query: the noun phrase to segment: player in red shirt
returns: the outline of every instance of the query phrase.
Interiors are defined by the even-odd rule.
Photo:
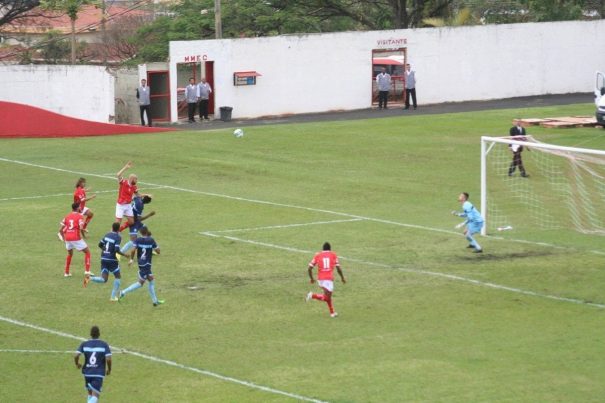
[[[79,203],[80,213],[86,217],[83,229],[86,229],[87,225],[92,219],[94,215],[92,211],[86,206],[86,202],[95,198],[97,196],[94,194],[87,198],[86,192],[91,190],[90,188],[86,188],[86,178],[79,178],[76,184],[74,194],[74,203]]]
[[[323,290],[323,294],[316,294],[310,291],[305,298],[307,302],[312,299],[323,301],[327,303],[331,317],[335,317],[338,315],[334,310],[332,302],[332,295],[334,288],[333,282],[334,276],[333,272],[335,267],[338,272],[343,284],[346,283],[344,276],[339,263],[337,255],[331,251],[331,246],[329,242],[325,242],[323,245],[323,251],[317,253],[308,265],[308,272],[310,279],[310,283],[314,285],[315,281],[313,274],[313,269],[316,265],[318,268],[318,284]]]
[[[138,178],[135,174],[130,174],[127,180],[122,176],[126,170],[132,167],[132,162],[130,161],[117,173],[117,177],[119,185],[119,192],[116,207],[116,222],[120,223],[124,215],[128,221],[120,226],[120,231],[134,224],[134,215],[132,207],[132,202],[133,196],[139,195],[137,185],[136,186]]]
[[[85,220],[83,215],[79,211],[79,203],[72,203],[72,212],[70,213],[61,221],[59,233],[64,241],[68,254],[66,258],[66,262],[64,274],[65,277],[71,277],[70,266],[73,255],[73,250],[74,248],[85,253],[85,276],[89,276],[93,274],[90,271],[90,264],[91,256],[90,251],[86,243],[83,239],[83,229]]]

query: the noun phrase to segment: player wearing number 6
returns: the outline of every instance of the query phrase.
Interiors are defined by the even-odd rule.
[[[80,344],[74,357],[74,361],[77,368],[82,370],[85,380],[85,387],[88,392],[88,403],[97,403],[101,392],[104,377],[110,375],[112,367],[111,355],[112,355],[109,345],[104,341],[99,339],[100,335],[100,331],[97,326],[93,326],[90,331],[91,339]],[[79,360],[81,355],[84,355],[84,365],[80,364]]]
[[[139,270],[138,274],[139,280],[120,292],[119,298],[120,300],[127,294],[141,287],[148,280],[148,289],[154,306],[156,306],[164,303],[164,300],[160,300],[156,297],[154,276],[152,272],[152,257],[153,253],[160,254],[160,249],[152,237],[147,227],[142,227],[139,232],[143,236],[137,238],[133,243],[136,248]]]
[[[332,296],[334,288],[333,282],[334,276],[333,272],[335,267],[344,285],[346,281],[340,266],[337,255],[331,251],[331,246],[329,242],[325,242],[323,245],[322,252],[318,252],[311,261],[308,266],[308,272],[310,279],[310,283],[314,285],[315,281],[313,274],[313,269],[316,265],[318,268],[318,285],[323,289],[323,294],[316,294],[312,292],[309,292],[306,297],[306,301],[313,299],[326,302],[328,306],[331,317],[335,317],[338,315],[335,311],[332,302]]]
[[[461,217],[465,217],[467,220],[457,225],[456,228],[460,228],[466,225],[467,228],[465,229],[464,234],[469,243],[468,248],[473,248],[475,253],[482,253],[482,248],[473,237],[473,235],[480,232],[484,224],[484,221],[480,213],[469,200],[469,193],[464,192],[459,195],[458,200],[462,205],[463,212],[452,211],[452,214]]]

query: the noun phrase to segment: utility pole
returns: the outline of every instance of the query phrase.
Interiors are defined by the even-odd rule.
[[[107,65],[107,50],[108,50],[106,26],[106,4],[105,0],[101,0],[101,14],[102,12],[101,19],[102,41],[103,41],[102,54],[102,61],[103,65]]]
[[[216,39],[220,39],[222,38],[222,34],[221,5],[220,0],[215,0],[215,35]]]

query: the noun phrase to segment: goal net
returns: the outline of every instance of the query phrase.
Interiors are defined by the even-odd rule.
[[[495,137],[483,136],[481,140],[481,206],[485,221],[483,235],[500,230],[513,229],[530,233],[547,230],[572,230],[585,234],[605,235],[605,151],[553,145],[541,142],[531,136]]]

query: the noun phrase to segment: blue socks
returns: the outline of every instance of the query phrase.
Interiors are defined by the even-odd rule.
[[[93,282],[98,283],[105,283],[105,279],[104,281],[103,277],[95,276],[96,277],[92,277],[89,279]]]
[[[139,282],[135,282],[121,292],[122,295],[126,295],[126,294],[131,292],[141,287],[142,286]]]
[[[121,280],[116,278],[114,281],[111,296],[112,299],[116,298],[116,294],[118,293],[119,287],[121,283]]]
[[[155,281],[154,280],[148,282],[148,290],[151,297],[153,303],[156,304],[158,301],[155,290],[155,286],[154,285]]]
[[[466,238],[469,242],[476,250],[480,250],[482,249],[481,247],[472,236],[472,235],[469,234],[471,233],[467,233]]]
[[[133,247],[133,245],[132,241],[128,241],[120,250],[123,254],[126,254],[127,251]]]

